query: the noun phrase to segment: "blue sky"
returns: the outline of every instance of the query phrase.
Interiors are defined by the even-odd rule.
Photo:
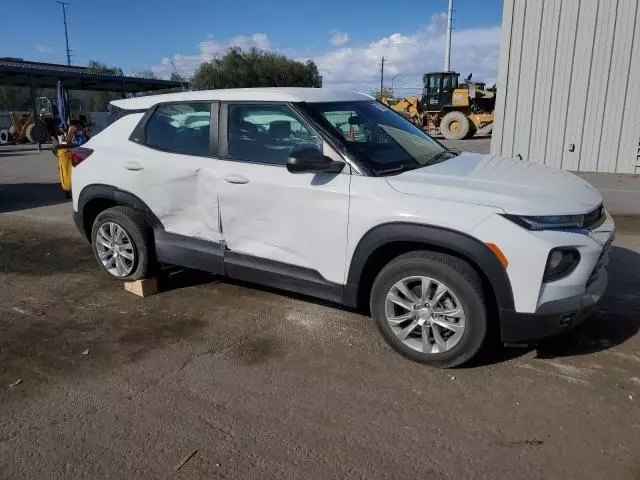
[[[245,0],[222,1],[214,0],[192,0],[188,1],[150,0],[76,0],[67,10],[73,64],[85,65],[92,58],[131,72],[153,69],[160,77],[169,73],[168,58],[173,59],[181,73],[189,74],[202,61],[221,54],[232,44],[248,47],[255,46],[281,52],[298,59],[313,58],[318,64],[327,84],[358,87],[370,86],[375,78],[376,57],[388,57],[389,74],[402,73],[395,83],[406,90],[419,82],[419,71],[441,69],[443,61],[443,37],[447,0],[340,0],[307,1]],[[60,63],[65,63],[64,38],[60,5],[51,0],[36,0],[32,2],[7,2],[3,7],[3,38],[20,38],[19,42],[3,42],[0,55]],[[491,82],[496,75],[502,5],[502,0],[485,0],[479,4],[477,0],[455,0],[453,67],[464,73],[472,68],[475,76],[486,75]]]

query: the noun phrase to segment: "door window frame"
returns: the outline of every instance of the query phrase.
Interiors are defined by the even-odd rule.
[[[130,141],[137,143],[145,147],[158,151],[180,155],[210,158],[219,158],[219,120],[220,102],[209,100],[186,100],[182,101],[174,101],[160,102],[149,108],[134,129],[129,138]],[[186,104],[190,105],[195,104],[210,104],[209,146],[207,155],[198,155],[189,153],[177,152],[172,150],[160,148],[147,143],[147,124],[159,108],[164,106],[183,105]]]
[[[268,166],[286,168],[286,164],[278,164],[240,159],[236,159],[229,156],[229,105],[235,105],[258,106],[275,106],[284,107],[289,110],[293,116],[311,133],[315,135],[322,141],[323,145],[328,142],[315,125],[290,102],[264,101],[251,101],[240,100],[236,101],[228,101],[220,102],[218,125],[218,148],[219,158],[229,161]]]

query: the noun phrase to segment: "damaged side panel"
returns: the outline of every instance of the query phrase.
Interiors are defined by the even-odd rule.
[[[138,171],[124,171],[120,183],[123,189],[134,192],[144,192],[144,200],[163,225],[167,232],[215,242],[221,242],[218,218],[218,201],[217,182],[210,170],[204,167],[217,160],[207,157],[200,157],[159,151],[140,146],[134,149],[138,155],[129,161],[138,163],[142,168]]]
[[[247,183],[240,184],[222,181],[220,185],[220,204],[224,242],[230,251],[317,271],[325,280],[338,284],[343,283],[345,264],[349,202],[349,187],[351,174],[291,174],[282,166],[226,161],[222,178],[245,178]],[[333,255],[326,255],[327,250]]]

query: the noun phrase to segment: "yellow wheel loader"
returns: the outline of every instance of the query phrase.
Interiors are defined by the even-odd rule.
[[[495,97],[495,90],[487,90],[484,84],[471,82],[471,75],[466,79],[464,84],[459,85],[459,74],[454,72],[432,72],[424,75],[424,89],[422,97],[409,97],[401,99],[395,103],[384,97],[380,100],[401,114],[428,133],[436,135],[440,134],[447,139],[461,139],[468,138],[476,134],[486,135],[491,133],[494,119]]]

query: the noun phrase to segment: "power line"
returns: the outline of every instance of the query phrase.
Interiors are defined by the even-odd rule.
[[[61,4],[62,8],[63,16],[64,27],[66,47],[67,64],[71,67],[71,57],[69,45],[68,30],[67,26],[66,11],[66,6],[69,6],[70,4],[60,0],[56,0],[56,4],[57,3]]]

